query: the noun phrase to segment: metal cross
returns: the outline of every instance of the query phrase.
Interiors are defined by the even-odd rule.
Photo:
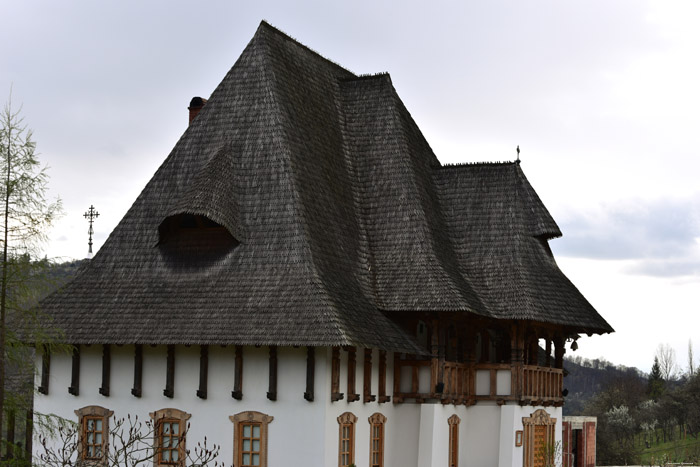
[[[92,241],[92,236],[94,232],[93,227],[93,223],[95,219],[100,215],[95,209],[93,205],[91,205],[88,211],[83,216],[88,220],[89,224],[89,228],[88,232],[89,236],[89,253],[91,256],[93,252],[92,249],[93,242]]]

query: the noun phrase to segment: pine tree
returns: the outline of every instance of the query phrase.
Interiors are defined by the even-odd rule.
[[[651,369],[651,372],[649,376],[649,386],[648,390],[649,396],[653,401],[658,401],[659,397],[664,393],[665,387],[665,383],[662,374],[660,365],[658,359],[658,357],[654,357],[654,363]]]

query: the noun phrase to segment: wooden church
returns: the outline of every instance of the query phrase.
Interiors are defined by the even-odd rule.
[[[102,465],[110,449],[107,428],[111,417],[156,417],[155,446],[165,446],[178,430],[187,434],[155,455],[154,466],[181,465],[186,450],[203,437],[221,446],[219,460],[236,467],[298,465],[321,467],[464,467],[544,465],[547,450],[561,440],[564,345],[574,345],[580,334],[611,333],[612,329],[558,268],[547,242],[561,232],[526,178],[519,162],[441,165],[393,87],[389,75],[356,76],[264,22],[209,100],[193,98],[189,127],[94,258],[72,282],[43,301],[43,308],[74,354],[38,353],[36,412],[56,414],[81,425],[77,465]]]

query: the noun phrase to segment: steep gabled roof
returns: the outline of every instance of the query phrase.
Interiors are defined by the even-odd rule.
[[[354,345],[415,353],[421,352],[412,339],[384,314],[388,311],[441,311],[468,312],[495,318],[517,318],[559,323],[600,333],[610,329],[557,269],[543,239],[561,234],[517,166],[507,166],[516,175],[481,181],[466,168],[442,167],[394,90],[389,76],[359,77],[329,61],[263,22],[243,53],[87,268],[70,284],[44,301],[43,306],[72,343],[156,343],[296,345]],[[519,195],[514,203],[493,205],[478,187],[485,182],[494,196]],[[516,263],[514,287],[498,286]],[[545,272],[552,277],[547,287],[528,275]],[[496,253],[508,245],[508,262]],[[514,217],[511,223],[499,217],[503,215]],[[206,228],[190,230],[195,223]]]

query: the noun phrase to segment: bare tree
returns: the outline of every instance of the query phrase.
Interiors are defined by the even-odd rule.
[[[688,375],[689,377],[693,377],[695,373],[695,366],[694,361],[693,346],[692,341],[693,340],[689,339],[688,344]]]
[[[162,451],[169,450],[185,442],[189,427],[173,440],[169,447],[160,447],[154,442],[158,429],[158,420],[140,421],[138,417],[129,415],[125,418],[114,419],[113,426],[110,426],[104,451],[104,462],[89,461],[84,465],[102,465],[106,467],[126,467],[149,466],[154,464],[154,460],[160,456]],[[80,455],[80,425],[65,420],[49,437],[43,436],[39,438],[43,451],[38,457],[39,465],[46,467],[67,467],[81,464]],[[205,466],[224,467],[224,462],[215,461],[220,452],[220,445],[208,445],[206,437],[203,442],[197,443],[194,449],[186,449],[183,458],[169,460],[176,467]]]
[[[666,381],[670,381],[676,379],[679,369],[676,358],[675,350],[668,344],[659,344],[656,351],[656,357],[658,361],[662,377]]]

